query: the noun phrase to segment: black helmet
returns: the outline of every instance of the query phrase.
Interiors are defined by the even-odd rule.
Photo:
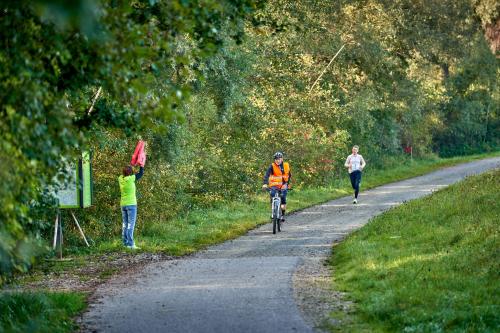
[[[275,159],[283,158],[283,153],[281,152],[277,152],[274,154],[274,159],[277,160]]]

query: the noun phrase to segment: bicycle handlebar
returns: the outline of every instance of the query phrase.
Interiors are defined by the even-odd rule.
[[[271,192],[272,188],[268,187],[263,190],[266,190],[264,191]],[[276,188],[277,191],[281,192],[283,190],[281,189]],[[292,188],[287,188],[286,190],[288,191],[292,191]]]

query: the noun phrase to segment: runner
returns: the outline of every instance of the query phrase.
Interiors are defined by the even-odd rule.
[[[359,154],[358,155],[359,148],[356,144],[352,149],[352,154],[348,156],[345,163],[345,168],[347,166],[350,177],[352,187],[354,190],[354,195],[353,204],[357,204],[357,201],[362,174],[362,171],[366,165],[364,158]]]

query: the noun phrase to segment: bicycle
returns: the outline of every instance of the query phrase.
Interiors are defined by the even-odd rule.
[[[276,189],[276,191],[273,197],[272,198],[272,204],[271,217],[273,225],[273,234],[276,234],[276,231],[281,232],[281,220],[282,216],[281,205],[281,189]],[[271,189],[267,188],[266,191],[271,192]]]

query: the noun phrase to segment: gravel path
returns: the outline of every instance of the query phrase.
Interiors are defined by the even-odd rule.
[[[309,208],[289,216],[282,232],[273,236],[270,224],[260,227],[237,239],[213,247],[186,258],[158,262],[145,266],[142,271],[119,276],[98,288],[93,297],[95,301],[81,319],[82,331],[91,332],[314,332],[331,309],[350,306],[342,300],[342,295],[329,289],[330,272],[323,264],[331,252],[332,244],[341,240],[349,233],[365,224],[374,216],[402,202],[423,196],[473,174],[500,167],[500,158],[491,158],[445,169],[423,176],[375,188],[360,194],[359,204],[353,205],[349,196]]]

